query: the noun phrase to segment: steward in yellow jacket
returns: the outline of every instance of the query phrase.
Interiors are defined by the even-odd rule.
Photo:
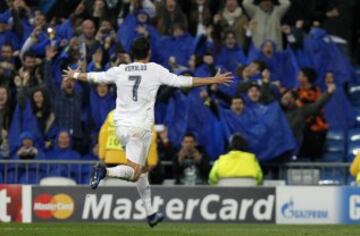
[[[358,184],[360,184],[360,151],[356,156],[351,164],[350,169],[350,171],[351,175],[355,177],[357,185]]]
[[[234,134],[231,139],[230,144],[231,151],[225,155],[221,155],[217,161],[215,161],[209,175],[209,184],[218,184],[219,179],[228,178],[237,178],[248,177],[256,179],[256,180],[259,185],[262,181],[263,176],[261,168],[254,154],[250,153],[246,151],[246,141],[238,134]]]
[[[127,162],[124,151],[116,135],[116,128],[114,124],[113,117],[114,111],[111,111],[108,115],[104,123],[101,128],[99,136],[99,157],[102,161],[108,165],[115,165],[124,164]],[[149,152],[148,156],[147,165],[149,169],[153,168],[157,165],[158,161],[157,144],[157,135],[155,129],[152,135],[152,141]]]

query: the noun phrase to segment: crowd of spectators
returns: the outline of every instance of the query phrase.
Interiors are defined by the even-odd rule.
[[[0,118],[1,132],[0,159],[83,160],[106,159],[103,148],[100,156],[97,150],[100,130],[108,115],[115,107],[116,92],[113,85],[90,85],[70,80],[62,80],[62,70],[68,67],[79,68],[83,71],[102,71],[131,61],[130,47],[133,40],[138,37],[148,37],[152,47],[152,60],[166,67],[173,73],[194,76],[213,76],[219,70],[232,72],[236,78],[230,86],[213,86],[189,90],[161,87],[156,107],[157,139],[157,158],[161,161],[172,161],[172,172],[156,168],[163,176],[155,176],[159,183],[163,177],[174,177],[177,183],[188,181],[195,183],[207,183],[211,162],[227,152],[229,137],[238,132],[247,143],[248,151],[254,153],[261,164],[273,161],[288,161],[300,158],[321,160],[326,133],[329,128],[347,129],[353,126],[355,121],[354,112],[347,98],[347,86],[354,81],[351,64],[344,49],[338,45],[339,37],[333,37],[327,31],[334,34],[333,23],[346,21],[344,6],[339,1],[327,0],[320,1],[280,0],[188,0],[184,1],[168,0],[102,0],[62,1],[2,0],[0,10]],[[351,43],[351,35],[340,29],[337,35]],[[182,177],[195,175],[194,179]]]

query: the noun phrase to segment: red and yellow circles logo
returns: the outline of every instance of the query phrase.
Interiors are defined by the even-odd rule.
[[[68,218],[73,214],[74,210],[74,201],[69,195],[61,193],[60,194],[53,195],[46,193],[38,195],[34,200],[33,207],[34,214],[41,219],[50,219],[53,217],[60,220],[64,220]]]

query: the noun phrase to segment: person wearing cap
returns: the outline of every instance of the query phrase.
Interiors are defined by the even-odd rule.
[[[254,4],[255,0],[243,0],[243,6],[248,14],[252,19],[256,21],[256,26],[253,32],[252,36],[254,45],[258,48],[260,48],[261,44],[267,39],[273,40],[278,48],[282,51],[283,41],[282,43],[281,20],[283,16],[284,16],[291,4],[289,0],[279,0],[279,5],[274,4],[273,0],[260,0],[259,5]]]
[[[255,154],[249,152],[247,142],[240,134],[236,133],[230,139],[230,150],[227,154],[221,155],[217,161],[215,161],[209,175],[209,183],[213,185],[217,184],[220,179],[229,178],[251,178],[255,179],[258,185],[261,184],[263,178],[263,174],[260,166],[256,158]]]

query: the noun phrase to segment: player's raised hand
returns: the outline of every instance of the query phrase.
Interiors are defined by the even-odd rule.
[[[75,73],[79,73],[80,72],[80,68],[78,68],[75,70],[74,70],[69,67],[68,68],[63,70],[63,78],[66,80],[71,79],[75,79]]]
[[[217,73],[214,78],[215,82],[215,84],[220,84],[231,85],[229,84],[233,82],[234,77],[231,72],[221,73],[221,69],[218,69]]]

